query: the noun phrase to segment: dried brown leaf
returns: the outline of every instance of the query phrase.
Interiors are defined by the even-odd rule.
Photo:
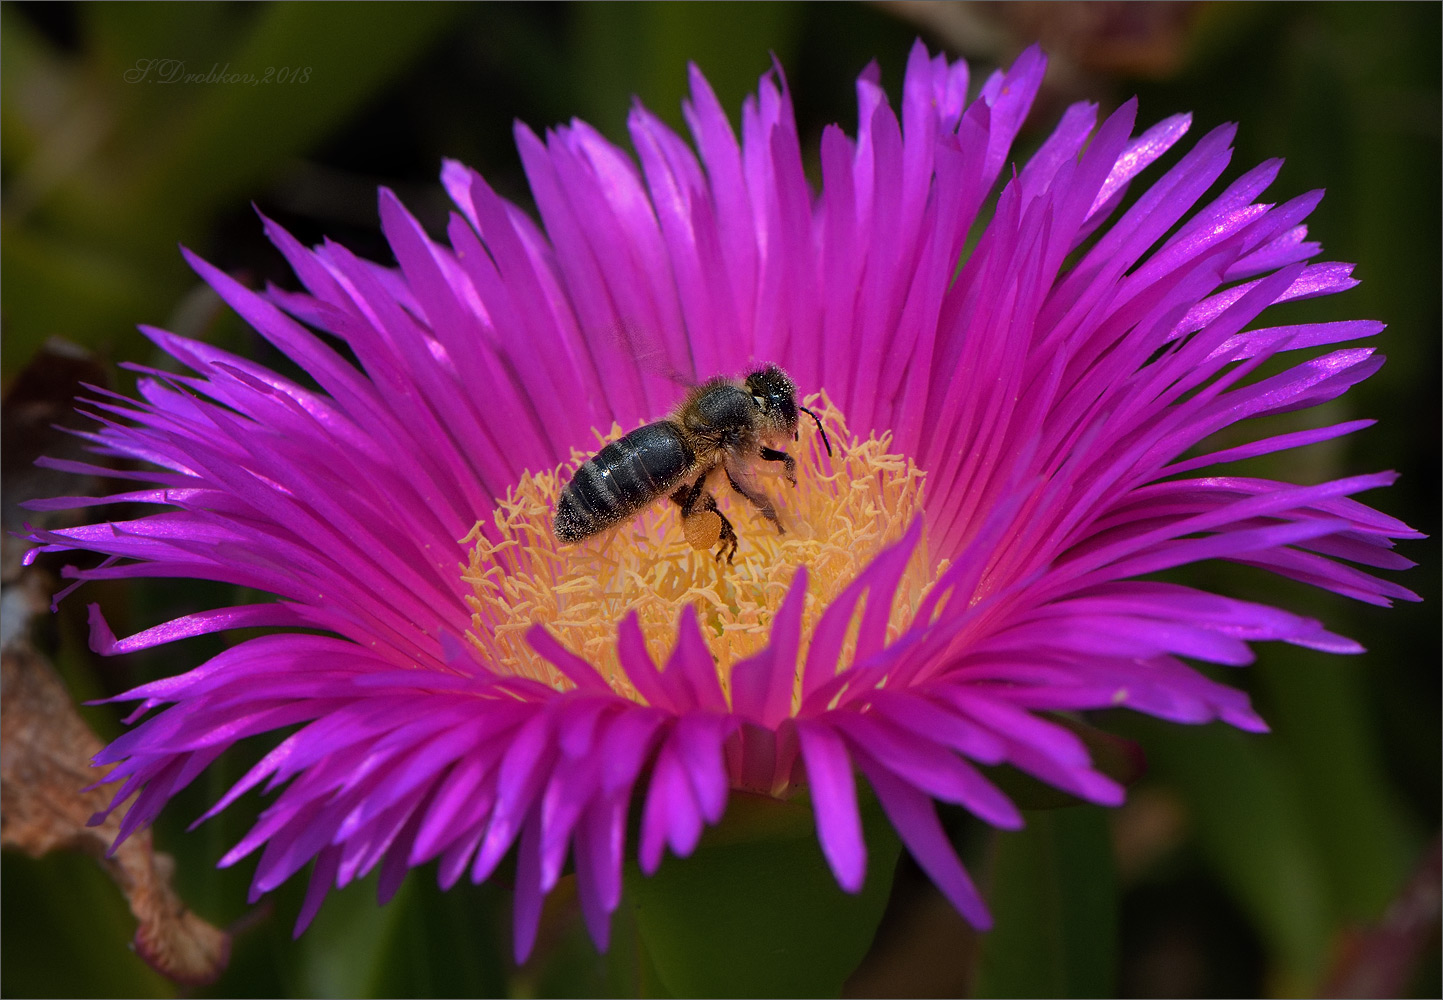
[[[172,886],[173,863],[169,856],[154,851],[149,830],[133,835],[110,856],[105,856],[117,833],[124,810],[119,810],[97,826],[87,826],[88,820],[108,803],[110,789],[79,791],[104,773],[89,764],[103,744],[78,714],[61,679],[44,656],[30,645],[26,628],[11,621],[0,674],[0,844],[37,858],[54,850],[78,850],[96,856],[124,894],[139,925],[133,941],[138,954],[160,973],[178,982],[199,985],[215,980],[229,959],[230,936],[189,911]],[[47,603],[41,575],[30,571],[4,589],[5,616],[31,616],[44,610]]]

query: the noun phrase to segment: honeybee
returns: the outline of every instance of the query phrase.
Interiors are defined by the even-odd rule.
[[[562,543],[578,542],[630,518],[665,494],[680,507],[684,526],[714,513],[721,523],[716,559],[732,562],[740,541],[732,524],[719,509],[708,484],[719,470],[735,492],[752,504],[781,533],[785,532],[774,505],[754,483],[755,474],[775,472],[762,463],[776,463],[792,486],[796,485],[796,460],[777,446],[798,438],[799,411],[813,417],[829,457],[832,452],[819,416],[797,402],[795,386],[778,366],[769,365],[749,373],[744,380],[716,377],[693,389],[670,417],[639,427],[606,446],[580,466],[560,494],[552,529]]]

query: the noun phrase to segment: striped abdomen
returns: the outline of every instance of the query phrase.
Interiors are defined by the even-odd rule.
[[[660,421],[640,427],[605,447],[580,467],[560,494],[554,522],[554,534],[562,542],[579,541],[628,518],[680,484],[695,463],[695,454],[676,425],[668,421]]]

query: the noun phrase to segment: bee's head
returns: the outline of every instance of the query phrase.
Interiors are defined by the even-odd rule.
[[[795,433],[799,420],[795,386],[781,369],[773,364],[748,374],[744,384],[762,414],[764,422],[772,429],[790,436]]]
[[[748,375],[745,381],[746,388],[762,415],[763,421],[772,432],[796,439],[800,412],[806,412],[815,422],[828,456],[833,454],[821,421],[817,414],[797,402],[795,386],[784,372],[776,365],[769,365]]]

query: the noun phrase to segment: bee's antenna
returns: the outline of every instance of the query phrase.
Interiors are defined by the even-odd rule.
[[[797,407],[803,412],[809,415],[815,421],[822,438],[828,456],[832,457],[832,450],[828,439],[820,419],[815,412],[803,406]]]

